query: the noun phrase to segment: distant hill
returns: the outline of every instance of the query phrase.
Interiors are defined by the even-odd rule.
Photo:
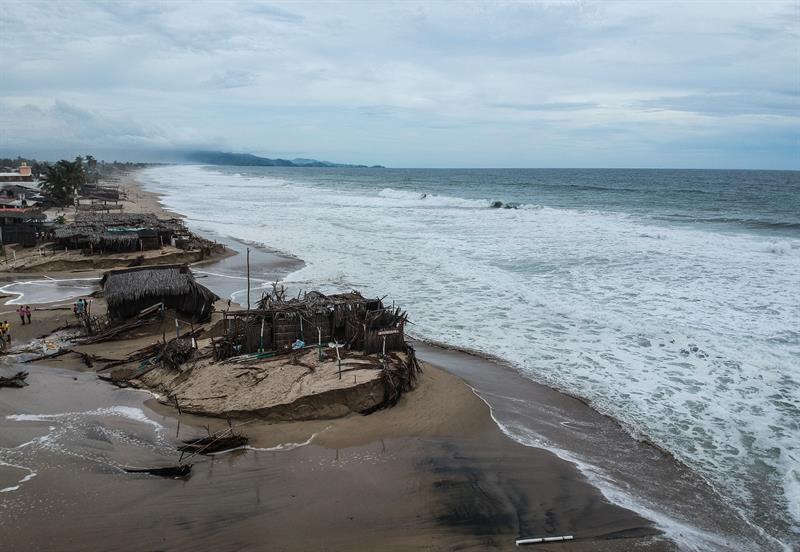
[[[212,151],[194,151],[186,154],[186,160],[199,163],[215,165],[246,166],[266,166],[289,167],[317,167],[340,168],[386,168],[379,165],[368,166],[364,165],[332,163],[332,162],[298,158],[292,160],[280,159],[272,159],[244,153],[235,153]]]

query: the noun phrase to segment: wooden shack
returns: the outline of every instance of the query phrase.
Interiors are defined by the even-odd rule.
[[[367,354],[405,350],[404,326],[407,320],[407,314],[399,309],[385,307],[380,299],[366,299],[357,291],[342,294],[326,295],[314,291],[295,299],[286,300],[273,294],[264,297],[259,303],[257,309],[246,311],[228,311],[224,317],[223,338],[219,340],[218,358],[262,351],[284,351],[290,349],[295,341],[300,339],[307,345],[324,345],[334,342],[348,349],[361,351]]]

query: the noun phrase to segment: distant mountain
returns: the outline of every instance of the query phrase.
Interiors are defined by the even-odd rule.
[[[383,166],[375,165],[370,167],[366,165],[332,163],[332,162],[298,158],[292,160],[280,159],[272,159],[244,153],[235,153],[212,151],[195,151],[185,154],[186,160],[199,163],[215,165],[246,166],[268,166],[291,167],[312,167],[347,168],[384,168]]]

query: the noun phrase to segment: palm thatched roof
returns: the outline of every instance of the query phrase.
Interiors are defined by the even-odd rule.
[[[134,247],[142,235],[142,230],[153,230],[161,233],[172,234],[182,234],[188,232],[180,219],[160,219],[149,213],[114,213],[78,212],[74,223],[57,227],[54,232],[55,238],[59,240],[67,240],[76,239],[80,241],[87,241],[95,245],[116,243],[120,244],[127,243]]]
[[[163,302],[167,308],[174,308],[185,315],[198,319],[204,318],[210,313],[212,304],[219,298],[207,288],[197,283],[190,269],[185,265],[166,265],[113,270],[105,273],[101,282],[109,310],[113,318],[126,318],[158,302]]]
[[[76,214],[75,223],[76,226],[89,226],[112,227],[118,226],[131,227],[145,227],[178,232],[185,230],[185,226],[181,220],[177,218],[167,219],[160,219],[153,214],[149,213],[115,213],[93,212],[80,212]]]

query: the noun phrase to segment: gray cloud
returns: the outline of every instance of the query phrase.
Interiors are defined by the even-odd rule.
[[[759,4],[708,2],[661,4],[638,2],[503,2],[456,4],[421,2],[386,3],[206,2],[77,2],[30,2],[24,9],[0,11],[0,58],[15,61],[5,66],[0,93],[0,149],[27,154],[100,144],[131,152],[198,145],[260,152],[301,151],[307,156],[400,166],[443,165],[673,165],[691,157],[691,166],[797,166],[797,156],[786,152],[745,158],[740,152],[764,143],[783,144],[800,131],[796,3],[791,1]]]

